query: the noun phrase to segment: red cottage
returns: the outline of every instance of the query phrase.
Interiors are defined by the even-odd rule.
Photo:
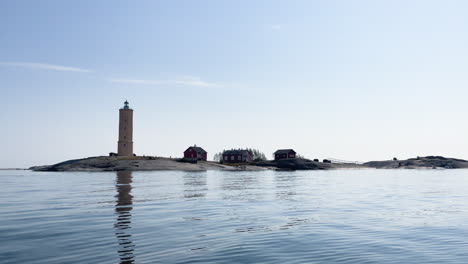
[[[184,151],[184,158],[194,160],[201,160],[206,161],[207,159],[207,152],[202,148],[195,145],[191,147]]]
[[[223,151],[222,157],[223,155],[223,162],[226,163],[248,163],[253,161],[253,157],[251,153],[247,150],[229,150],[224,152]]]
[[[296,152],[292,149],[281,149],[274,152],[274,156],[275,160],[285,159],[292,158],[296,158]]]

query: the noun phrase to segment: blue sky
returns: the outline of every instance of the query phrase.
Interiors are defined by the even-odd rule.
[[[360,161],[430,155],[443,155],[468,159],[468,126],[466,121],[468,90],[468,22],[467,1],[90,1],[0,1],[0,83],[3,104],[0,167],[22,167],[59,162],[68,159],[107,154],[117,148],[118,109],[127,98],[135,111],[134,140],[136,154],[180,157],[188,145],[198,144],[212,155],[223,149],[246,147],[258,148],[269,156],[278,148],[292,148],[308,158],[334,158]]]

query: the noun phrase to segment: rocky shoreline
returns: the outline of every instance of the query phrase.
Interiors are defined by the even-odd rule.
[[[233,166],[220,164],[216,162],[204,161],[199,161],[195,163],[185,162],[178,159],[165,158],[161,157],[114,157],[100,156],[81,159],[71,160],[52,165],[30,167],[30,170],[39,171],[121,171],[143,171],[166,170],[193,171],[220,170],[232,171],[245,170],[253,171],[256,170],[264,170],[269,169],[253,165],[241,165]]]
[[[371,161],[362,164],[317,162],[311,160],[298,158],[273,161],[264,161],[247,164],[222,164],[210,161],[184,162],[184,160],[159,157],[114,157],[100,156],[81,159],[71,160],[52,165],[40,166],[35,166],[28,169],[38,171],[126,171],[143,171],[166,170],[191,171],[221,170],[226,171],[249,171],[272,170],[319,170],[342,169],[362,169],[366,168],[381,169],[451,169],[468,168],[468,161],[460,159],[448,158],[440,156],[434,156],[420,157],[404,160]]]

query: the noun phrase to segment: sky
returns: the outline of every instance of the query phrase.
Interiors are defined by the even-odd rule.
[[[468,159],[468,103],[468,28],[468,1],[378,1],[290,0],[188,1],[32,1],[0,1],[0,86],[3,109],[0,113],[0,168],[52,164],[70,159],[104,155],[117,150],[118,128],[118,110],[126,99],[134,110],[134,150],[136,154],[179,157],[188,146],[196,144],[208,151],[209,158],[224,149],[249,147],[261,150],[270,158],[276,149],[291,148],[306,158],[331,158],[354,161],[382,160],[430,155],[439,155]]]

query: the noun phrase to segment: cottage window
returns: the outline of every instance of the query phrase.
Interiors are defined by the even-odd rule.
[[[233,156],[231,156],[231,160],[234,160],[235,157]]]
[[[227,161],[228,160],[228,156],[226,156],[223,158]]]

